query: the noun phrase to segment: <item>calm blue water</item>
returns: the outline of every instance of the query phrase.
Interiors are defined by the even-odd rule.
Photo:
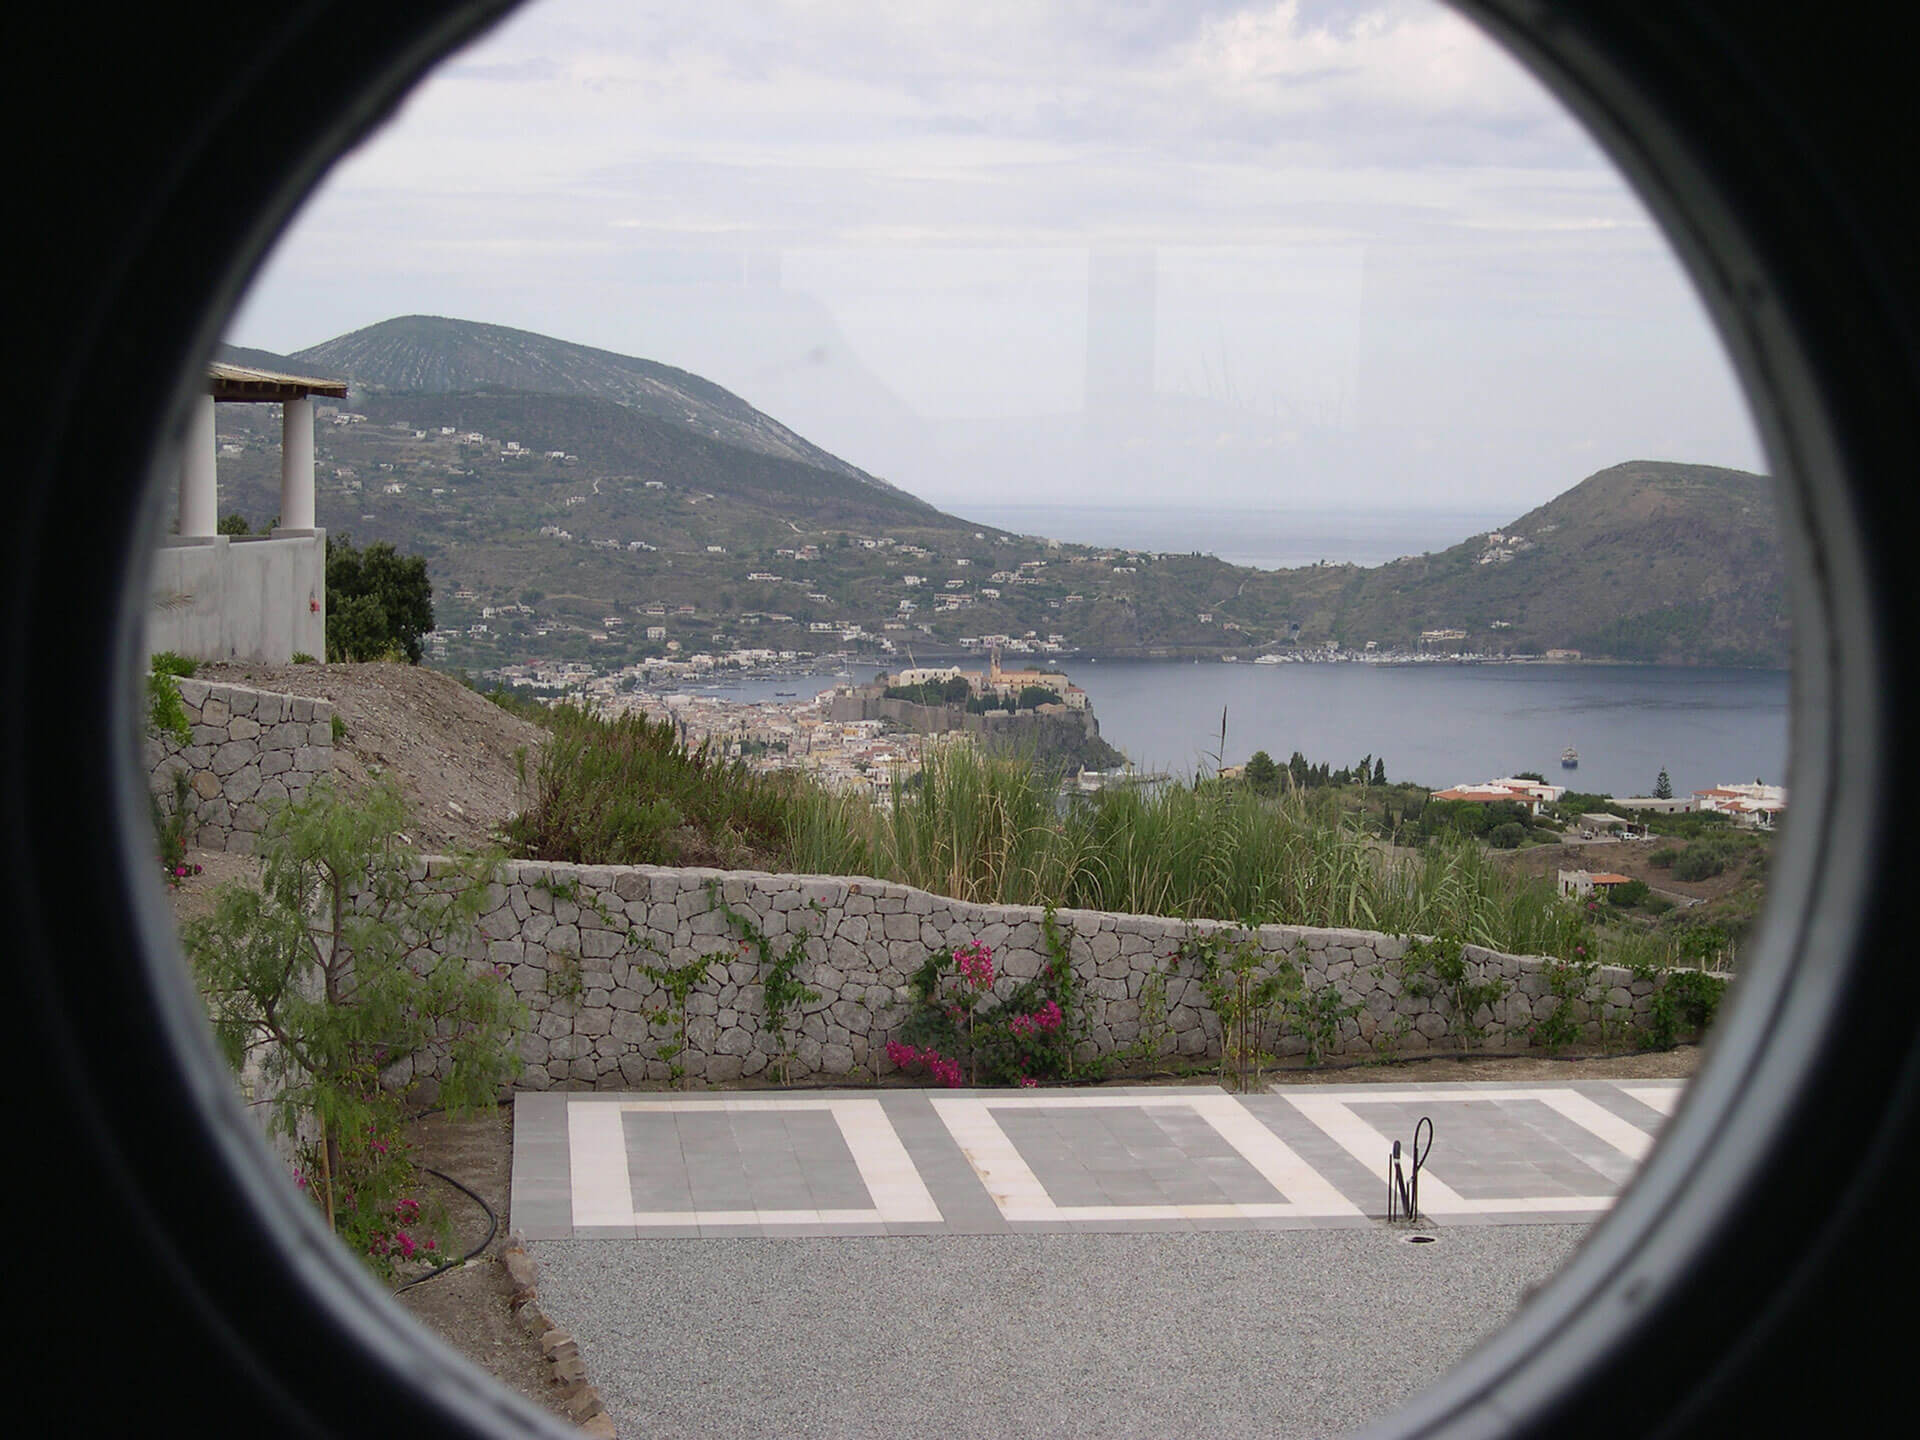
[[[686,684],[664,688],[748,703],[764,702],[791,697],[797,700],[809,699],[836,684],[848,683],[847,675],[830,671],[809,675],[739,676],[704,684]],[[884,670],[906,664],[903,660],[890,667],[855,662],[849,667],[853,684],[869,684]],[[960,663],[976,665],[984,662],[970,659]],[[955,662],[943,660],[942,664]]]
[[[1296,511],[1256,509],[1207,509],[1124,506],[963,504],[946,508],[971,520],[1016,532],[1074,543],[1167,552],[1212,554],[1229,563],[1265,569],[1292,568],[1322,562],[1377,566],[1402,556],[1446,549],[1477,533],[1504,528],[1528,507],[1498,513],[1482,510]]]
[[[1429,665],[1297,664],[1265,666],[1167,662],[1091,662],[1075,659],[1061,667],[1089,693],[1104,737],[1144,768],[1189,772],[1218,748],[1223,707],[1227,724],[1225,763],[1241,763],[1258,748],[1284,763],[1296,748],[1316,763],[1353,766],[1365,753],[1384,758],[1390,778],[1443,787],[1531,769],[1577,789],[1629,795],[1650,793],[1663,766],[1678,794],[1728,781],[1781,782],[1786,775],[1788,678],[1784,672],[1585,665]],[[767,700],[784,691],[808,698],[835,681],[824,676],[738,680],[706,689],[736,700]],[[1560,754],[1570,744],[1580,752],[1578,769],[1562,770]],[[869,681],[876,667],[856,664],[854,678]]]
[[[1296,748],[1317,764],[1352,765],[1367,753],[1384,758],[1389,778],[1443,787],[1531,769],[1577,789],[1627,795],[1651,793],[1664,766],[1677,794],[1729,781],[1784,781],[1788,754],[1788,676],[1783,672],[1584,665],[1431,665],[1295,664],[1272,666],[1075,660],[1063,667],[1088,692],[1105,738],[1143,766],[1186,772],[1218,748],[1223,707],[1227,722],[1226,763],[1241,763],[1258,748],[1284,763]],[[1560,754],[1570,744],[1580,752],[1577,770],[1562,770]]]

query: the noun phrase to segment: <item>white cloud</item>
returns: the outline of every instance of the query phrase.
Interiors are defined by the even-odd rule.
[[[243,342],[288,349],[403,310],[462,313],[689,365],[767,405],[811,437],[906,484],[1002,483],[1029,495],[1060,467],[1022,459],[1031,427],[994,454],[941,468],[911,417],[1067,415],[1080,401],[1086,342],[1086,254],[1100,248],[1160,255],[1158,383],[1179,397],[1232,396],[1289,425],[1284,434],[1419,415],[1427,453],[1462,456],[1454,481],[1519,501],[1579,478],[1542,469],[1601,427],[1623,451],[1755,464],[1751,430],[1715,344],[1655,229],[1596,148],[1526,72],[1460,17],[1431,3],[1033,0],[859,4],[852,0],[705,0],[699,4],[542,0],[443,66],[369,144],[335,170],[250,298],[234,333]],[[1526,436],[1500,420],[1500,385],[1524,398]],[[1315,466],[1367,446],[1322,446]]]

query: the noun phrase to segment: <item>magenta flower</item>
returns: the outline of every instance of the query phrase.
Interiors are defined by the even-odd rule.
[[[984,992],[992,986],[994,979],[991,948],[976,940],[953,951],[954,963],[963,981],[977,992]]]

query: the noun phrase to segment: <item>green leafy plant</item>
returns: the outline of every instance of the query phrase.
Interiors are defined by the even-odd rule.
[[[472,969],[464,954],[497,866],[490,857],[457,857],[431,873],[402,837],[407,823],[405,804],[389,784],[349,797],[322,780],[300,802],[276,808],[262,834],[263,880],[258,888],[232,882],[217,890],[212,914],[187,923],[182,935],[221,1048],[235,1070],[256,1070],[270,1106],[272,1129],[300,1147],[299,1175],[334,1228],[384,1274],[415,1245],[395,1238],[396,1209],[416,1177],[400,1133],[404,1110],[421,1077],[431,1071],[436,1102],[457,1114],[490,1105],[520,1065],[512,1043],[526,1016],[502,972]]]
[[[1395,1016],[1391,1024],[1378,1026],[1372,1038],[1373,1064],[1388,1064],[1396,1060],[1400,1041],[1413,1029],[1413,1023],[1409,1016]]]
[[[1283,1012],[1290,1026],[1306,1040],[1304,1058],[1307,1065],[1317,1066],[1340,1046],[1340,1025],[1360,1012],[1360,1005],[1343,1000],[1337,987],[1330,983],[1315,990],[1298,992],[1289,997]]]
[[[565,1003],[577,1003],[584,993],[584,979],[579,957],[569,952],[554,952],[550,954],[545,984],[546,991],[552,997]]]
[[[1583,1037],[1583,1024],[1574,1012],[1575,1002],[1588,1002],[1599,963],[1585,958],[1585,947],[1580,947],[1572,959],[1549,958],[1544,966],[1549,992],[1555,1003],[1546,1018],[1536,1018],[1530,1032],[1534,1041],[1551,1053],[1556,1053]]]
[[[1509,993],[1509,983],[1497,976],[1488,977],[1483,966],[1476,966],[1466,958],[1464,942],[1456,935],[1408,939],[1400,963],[1402,982],[1409,993],[1421,997],[1443,996],[1448,1004],[1452,1032],[1463,1049],[1484,1040],[1486,1031],[1474,1019],[1481,1008],[1495,1005]]]
[[[1049,914],[1044,929],[1052,947],[1040,975],[1017,986],[1001,1000],[994,997],[995,972],[990,948],[977,941],[932,954],[908,980],[914,998],[908,1014],[887,1049],[888,1058],[901,1069],[921,1067],[943,1084],[1034,1085],[1045,1079],[1066,1078],[1073,1070],[1073,1029],[1067,1013],[1074,994],[1067,941]]]
[[[295,665],[310,665],[318,663],[316,657],[304,651],[294,651],[291,656],[291,663]]]
[[[1684,1039],[1696,1039],[1711,1026],[1726,991],[1726,978],[1694,970],[1672,970],[1649,965],[1633,967],[1636,980],[1652,980],[1655,986],[1648,1008],[1648,1022],[1642,1036],[1644,1043],[1653,1048],[1669,1049]]]
[[[777,1049],[773,1063],[782,1084],[790,1081],[794,1042],[790,1014],[796,1007],[819,1000],[822,996],[799,979],[798,968],[807,959],[806,948],[813,936],[809,931],[791,930],[786,948],[776,951],[773,942],[749,916],[741,915],[726,904],[715,885],[709,892],[713,902],[745,945],[757,955],[760,967],[763,1010],[769,1034],[773,1035]],[[824,922],[825,909],[815,900],[806,907]]]
[[[1134,1060],[1152,1066],[1169,1050],[1173,1037],[1169,1015],[1167,975],[1164,969],[1156,967],[1143,976],[1138,1001],[1138,1037],[1122,1060]]]
[[[1631,909],[1643,906],[1651,895],[1650,888],[1644,880],[1632,879],[1610,887],[1607,898],[1610,905],[1620,909]]]
[[[1190,933],[1181,943],[1177,954],[1194,968],[1220,1026],[1221,1051],[1219,1073],[1222,1086],[1245,1091],[1256,1085],[1269,1055],[1264,1047],[1264,1031],[1279,1009],[1298,1000],[1302,992],[1300,973],[1290,958],[1272,956],[1262,950],[1255,935],[1245,930],[1217,930],[1204,933]]]
[[[171,779],[172,801],[171,806],[163,804],[158,796],[149,794],[151,816],[161,863],[169,884],[176,887],[184,880],[200,871],[198,864],[189,864],[186,859],[187,846],[197,809],[197,800],[188,771],[181,769],[173,772]]]
[[[148,724],[152,732],[171,739],[182,749],[192,743],[192,731],[175,672],[156,668],[148,675]]]
[[[348,723],[337,713],[330,717],[331,740],[337,745],[344,741],[348,733]]]
[[[647,1018],[655,1024],[666,1024],[672,1037],[658,1044],[656,1055],[669,1064],[669,1082],[683,1089],[688,1087],[688,1074],[683,1058],[688,1047],[688,1000],[694,990],[707,979],[712,966],[732,958],[725,952],[713,952],[676,967],[643,964],[638,967],[642,973],[660,985],[665,993],[665,1002],[647,1013]]]

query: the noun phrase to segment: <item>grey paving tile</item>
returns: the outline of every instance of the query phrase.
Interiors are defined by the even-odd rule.
[[[686,1241],[712,1235],[792,1238],[859,1235],[914,1237],[1031,1233],[1347,1228],[1378,1223],[1386,1197],[1379,1179],[1277,1093],[1237,1097],[1245,1109],[1365,1212],[1362,1216],[1146,1220],[1142,1218],[1008,1222],[922,1090],[784,1092],[783,1099],[876,1098],[944,1218],[936,1222],[572,1228],[568,1108],[575,1103],[618,1103],[626,1097],[550,1093],[517,1099],[511,1222],[530,1238]],[[868,1209],[874,1202],[829,1110],[727,1111],[716,1094],[673,1097],[688,1109],[623,1113],[621,1131],[635,1208],[643,1211]],[[1172,1097],[1221,1094],[1215,1087],[1133,1087],[1100,1091],[1103,1101],[1137,1093],[1158,1103],[998,1107],[993,1112],[999,1126],[1056,1205],[1116,1207],[1274,1201],[1277,1193],[1210,1123]],[[1613,1193],[1628,1176],[1633,1162],[1603,1139],[1537,1101],[1485,1099],[1486,1085],[1422,1086],[1419,1102],[1379,1102],[1377,1086],[1315,1087],[1313,1094],[1351,1101],[1355,1113],[1388,1136],[1410,1137],[1419,1114],[1433,1112],[1439,1135],[1430,1172],[1466,1197],[1486,1200]],[[1578,1082],[1579,1091],[1616,1118],[1652,1135],[1665,1117],[1606,1082]],[[1448,1218],[1455,1225],[1562,1224],[1592,1217],[1520,1210]]]

